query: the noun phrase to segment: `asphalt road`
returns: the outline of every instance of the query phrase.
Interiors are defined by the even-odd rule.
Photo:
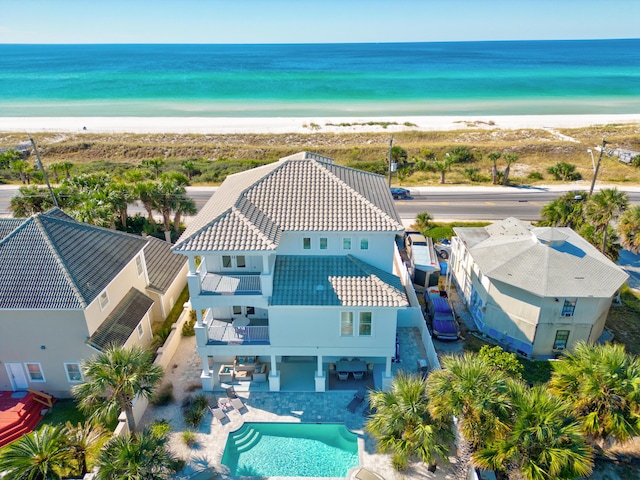
[[[396,207],[402,219],[413,220],[419,213],[427,211],[436,220],[498,220],[511,216],[524,220],[532,221],[540,219],[540,211],[543,206],[567,191],[559,189],[534,188],[474,187],[418,187],[411,189],[413,196],[409,199],[396,201]],[[0,217],[11,217],[9,206],[11,198],[17,194],[18,186],[0,185]],[[217,187],[187,187],[188,195],[195,200],[197,209],[200,210],[213,193]],[[632,204],[640,204],[640,188],[626,191]],[[139,205],[131,205],[130,214],[145,213],[144,209]]]

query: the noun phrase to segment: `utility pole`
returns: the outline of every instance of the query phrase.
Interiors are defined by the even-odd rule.
[[[595,185],[603,154],[606,146],[608,142],[607,143],[604,136],[602,140],[602,145],[599,156],[597,164],[595,166],[594,173],[589,193],[589,196],[591,196],[593,192]]]
[[[392,152],[393,136],[391,136],[389,146],[389,156],[388,154],[389,162],[388,179],[388,183],[389,189],[391,186],[392,166]]]
[[[49,182],[47,174],[41,162],[36,144],[35,143],[31,136],[28,137],[34,149],[36,157],[36,163],[42,172],[43,176],[48,188],[53,201],[55,207],[59,208],[55,195]]]

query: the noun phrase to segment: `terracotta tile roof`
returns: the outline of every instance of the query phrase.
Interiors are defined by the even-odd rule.
[[[275,263],[273,286],[272,305],[356,306],[369,307],[408,307],[408,301],[399,277],[381,270],[357,259],[351,255],[345,256],[278,256]]]
[[[153,300],[136,289],[132,287],[121,301],[107,318],[87,341],[88,344],[99,350],[103,350],[110,345],[122,346],[132,334],[137,326],[152,306]]]
[[[44,214],[37,214],[24,221],[0,241],[0,309],[84,309],[144,247],[147,242],[140,237],[77,222],[55,208]]]
[[[376,231],[399,232],[403,230],[384,177],[335,165],[331,159],[306,152],[302,152],[266,166],[229,176],[178,241],[173,251],[257,250],[276,249],[282,231]]]

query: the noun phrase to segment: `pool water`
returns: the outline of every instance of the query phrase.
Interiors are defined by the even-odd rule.
[[[321,424],[301,423],[255,423],[246,423],[238,430],[229,434],[222,459],[222,464],[228,467],[232,476],[283,476],[312,477],[344,477],[350,468],[359,465],[357,439],[357,435],[349,431],[344,424],[325,423]]]

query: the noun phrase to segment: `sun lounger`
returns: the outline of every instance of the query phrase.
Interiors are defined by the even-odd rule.
[[[237,410],[239,412],[244,409],[246,409],[246,405],[244,403],[239,397],[234,398],[230,399],[231,406]]]
[[[213,408],[209,406],[208,407],[214,418],[216,418],[221,424],[226,421],[229,421],[229,419],[225,412],[220,408],[219,407]]]
[[[233,386],[230,387],[226,388],[226,394],[229,399],[239,398]]]
[[[355,394],[353,398],[347,406],[348,411],[355,413],[356,409],[364,402],[365,395],[363,390],[360,390]]]
[[[349,480],[384,480],[384,478],[376,473],[369,470],[363,467],[359,467],[355,471],[351,473]]]

